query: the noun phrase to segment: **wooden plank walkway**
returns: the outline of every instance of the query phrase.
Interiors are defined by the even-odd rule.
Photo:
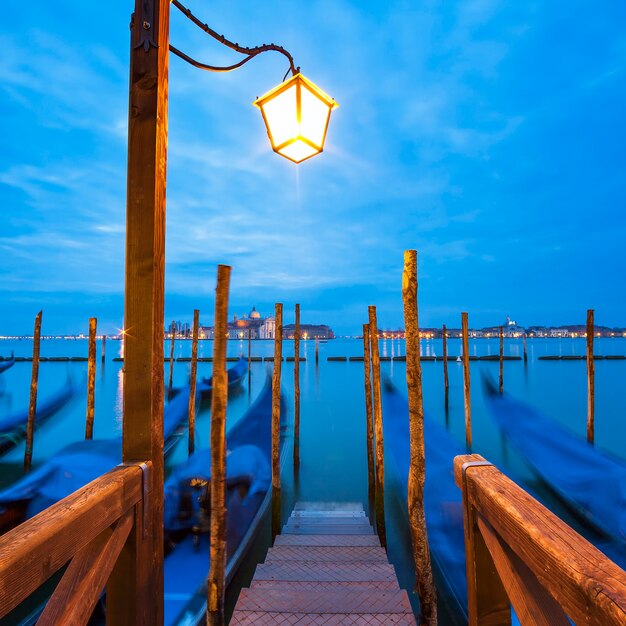
[[[412,626],[416,624],[406,591],[400,589],[393,568],[388,562],[386,554],[372,528],[360,503],[309,503],[303,502],[296,505],[281,535],[277,536],[274,546],[268,551],[265,562],[257,567],[251,587],[242,589],[230,622],[231,626],[267,625],[298,626],[319,625]]]

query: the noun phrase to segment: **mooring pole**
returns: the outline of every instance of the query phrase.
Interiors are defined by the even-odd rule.
[[[228,397],[228,377],[226,369],[226,361],[228,326],[228,302],[231,267],[218,264],[213,352],[213,363],[210,442],[211,446],[211,491],[210,542],[210,566],[207,589],[207,623],[211,626],[224,626],[224,607],[226,560],[226,516],[225,499],[226,477],[226,439],[225,434],[226,412]]]
[[[294,467],[298,469],[300,461],[300,371],[300,305],[296,303],[295,308],[294,350]]]
[[[444,386],[444,401],[446,413],[448,411],[449,401],[449,388],[448,365],[447,336],[447,329],[445,323],[442,330],[443,349],[443,364]]]
[[[527,335],[525,332],[523,335],[523,360],[526,365],[528,359],[527,354]]]
[[[95,408],[95,386],[96,364],[96,342],[97,318],[89,318],[88,367],[87,396],[86,419],[86,424],[85,439],[89,440],[93,439],[93,431]]]
[[[275,331],[274,354],[274,367],[272,381],[272,538],[280,534],[282,517],[281,512],[281,486],[280,463],[280,428],[281,412],[280,408],[281,392],[281,383],[283,316],[283,303],[275,303]]]
[[[102,339],[101,362],[105,364],[106,354],[106,342],[107,336],[103,334]]]
[[[316,366],[319,362],[319,337],[316,336],[315,339],[315,360]]]
[[[462,312],[462,339],[464,386],[465,428],[466,426],[466,447],[468,452],[471,452],[472,444],[471,410],[470,389],[470,377],[469,354],[468,323],[468,312]]]
[[[594,423],[595,401],[595,382],[594,359],[594,335],[595,331],[594,320],[594,310],[590,308],[587,312],[586,355],[588,386],[588,401],[587,424],[587,442],[594,444],[595,425]]]
[[[372,397],[371,370],[370,331],[368,324],[363,324],[364,369],[365,399],[366,433],[367,458],[368,474],[368,500],[370,507],[375,500],[375,477],[374,454],[373,416]]]
[[[248,364],[248,392],[249,398],[251,393],[251,330],[252,329],[248,328],[248,360],[247,358]]]
[[[193,455],[195,448],[195,413],[196,391],[197,367],[198,338],[199,330],[199,310],[195,308],[194,312],[193,323],[192,346],[191,364],[190,371],[190,388],[188,406],[188,456]]]
[[[171,343],[170,347],[169,368],[168,398],[171,396],[173,381],[174,358],[175,346],[176,322],[172,320],[171,327]]]
[[[504,339],[503,326],[500,326],[499,329],[499,391],[501,395],[503,392],[503,375],[504,353]]]
[[[436,592],[434,587],[424,508],[425,463],[424,432],[424,419],[418,314],[417,250],[409,250],[404,252],[404,269],[402,281],[406,342],[406,374],[409,410],[409,428],[410,462],[408,481],[408,509],[416,574],[415,588],[420,599],[420,625],[435,626],[437,622]]]
[[[34,426],[36,413],[40,351],[41,321],[42,323],[42,311],[40,311],[35,318],[33,340],[33,351],[30,392],[29,409],[27,424],[24,463],[25,472],[31,470],[32,461],[34,434]]]
[[[376,484],[375,495],[376,525],[381,545],[386,548],[386,537],[384,503],[384,446],[382,416],[381,391],[380,362],[376,306],[368,306],[372,366],[374,413],[375,440],[376,450]]]

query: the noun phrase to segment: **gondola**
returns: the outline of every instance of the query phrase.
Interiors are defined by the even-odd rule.
[[[206,608],[206,580],[209,569],[210,531],[210,488],[211,470],[210,449],[203,449],[194,453],[187,462],[175,468],[165,484],[164,522],[166,542],[166,555],[164,567],[165,602],[165,625],[204,623]],[[264,389],[251,407],[227,433],[226,488],[227,532],[227,558],[226,583],[230,582],[258,530],[271,502],[271,408],[272,400],[271,379],[268,375]],[[286,414],[285,403],[281,397],[281,458],[286,459]]]
[[[242,384],[248,370],[247,360],[242,357],[232,366],[227,370],[228,380],[229,395],[231,393]],[[213,376],[209,377],[205,377],[201,379],[202,387],[201,391],[203,400],[209,398],[212,392],[213,386]]]
[[[17,445],[25,437],[29,411],[25,409],[0,418],[0,455],[5,453]],[[34,426],[37,428],[43,424],[69,401],[75,393],[76,387],[70,377],[60,389],[37,404]]]
[[[604,535],[620,542],[626,542],[626,462],[600,451],[585,440],[549,418],[530,405],[522,402],[505,393],[500,394],[491,380],[483,375],[486,404],[491,414],[507,438],[541,479],[582,519]]]
[[[424,430],[426,469],[426,479],[424,493],[424,504],[429,546],[437,585],[453,615],[467,621],[467,591],[465,563],[465,550],[462,507],[462,495],[454,480],[453,458],[463,452],[440,425],[425,415],[424,420]],[[403,509],[408,512],[406,506],[408,495],[408,480],[410,457],[408,400],[398,390],[388,378],[383,383],[383,421],[387,464],[395,474],[402,491]]]
[[[8,488],[0,492],[0,534],[33,516],[110,470],[120,462],[122,443],[121,437],[103,440],[87,440],[75,442],[65,447],[53,457]],[[164,408],[164,451],[167,456],[180,436],[180,426],[188,413],[189,387],[182,389]]]
[[[13,352],[12,352],[10,358],[4,361],[0,361],[0,373],[4,372],[10,368],[15,364],[15,360]]]

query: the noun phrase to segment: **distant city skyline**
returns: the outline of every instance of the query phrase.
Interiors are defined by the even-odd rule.
[[[353,0],[299,3],[286,0],[192,3],[191,8],[220,32],[248,46],[271,40],[288,48],[305,73],[338,101],[323,154],[297,167],[271,152],[262,121],[252,101],[280,81],[286,69],[279,55],[267,54],[229,75],[206,74],[170,58],[165,320],[190,318],[195,307],[211,321],[217,263],[233,265],[230,314],[250,307],[271,313],[275,301],[284,302],[286,323],[293,321],[293,305],[300,302],[303,322],[329,324],[338,335],[358,334],[369,304],[377,304],[380,327],[403,326],[401,288],[403,250],[418,249],[421,326],[460,326],[460,311],[469,311],[470,325],[482,328],[511,316],[525,326],[584,323],[587,308],[594,308],[598,325],[626,325],[626,255],[622,252],[626,234],[626,126],[623,112],[626,99],[626,4],[622,0],[562,2],[513,3],[502,0],[460,0],[454,3],[360,2]],[[35,21],[31,3],[8,3],[0,29],[3,56],[0,74],[0,334],[29,334],[41,308],[45,334],[85,332],[90,315],[99,317],[99,329],[110,334],[123,323],[129,32],[130,2],[111,3],[104,12],[91,3],[38,3]],[[192,53],[208,62],[229,63],[236,56],[173,14],[172,43],[184,41]]]

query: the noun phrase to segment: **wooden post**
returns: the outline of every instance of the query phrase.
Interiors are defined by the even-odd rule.
[[[294,352],[294,467],[298,469],[300,461],[300,454],[299,450],[300,444],[300,305],[296,303],[295,308]]]
[[[198,338],[199,324],[199,309],[194,309],[192,343],[192,350],[190,374],[190,388],[188,408],[188,455],[190,456],[195,451],[195,411],[196,389],[197,367]]]
[[[586,354],[587,366],[588,390],[587,434],[587,441],[594,445],[594,435],[595,427],[594,420],[595,398],[595,384],[594,361],[594,335],[595,331],[594,320],[594,310],[590,308],[587,312]]]
[[[504,354],[504,339],[503,326],[500,326],[499,329],[499,391],[501,395],[503,392],[503,376]]]
[[[272,382],[272,534],[273,538],[281,532],[281,487],[280,464],[280,425],[281,413],[280,409],[281,389],[282,339],[283,330],[282,323],[283,306],[280,302],[275,304],[275,331],[274,354],[274,366]]]
[[[101,363],[105,363],[106,357],[106,342],[107,336],[103,334],[102,339]]]
[[[35,418],[36,414],[40,349],[41,324],[42,320],[42,311],[40,311],[35,318],[33,340],[33,354],[30,393],[29,410],[27,424],[24,463],[25,472],[31,470],[33,447]]]
[[[376,525],[381,545],[386,548],[386,538],[384,504],[384,447],[382,417],[380,366],[380,359],[378,339],[378,331],[375,305],[368,308],[372,365],[374,412],[375,444],[376,448],[376,484],[375,495]]]
[[[170,0],[136,0],[131,24],[130,71],[127,176],[125,300],[125,334],[122,462],[152,461],[152,489],[143,508],[147,517],[140,515],[107,584],[107,624],[155,625],[163,623],[163,485],[164,319],[164,281],[167,139],[168,112],[167,108]]]
[[[525,332],[523,335],[523,360],[526,364],[528,359],[527,354],[527,335]]]
[[[169,368],[168,398],[171,395],[173,382],[174,357],[175,347],[176,324],[175,321],[172,321],[171,326],[171,343],[170,347]]]
[[[249,399],[251,394],[251,330],[249,327],[248,332],[248,393]]]
[[[447,359],[448,355],[447,346],[447,329],[445,323],[442,330],[443,348],[443,366],[444,382],[445,404],[445,408],[447,412],[449,403],[449,389],[448,366]]]
[[[365,399],[366,431],[367,458],[368,472],[368,502],[373,503],[375,499],[375,479],[373,421],[372,395],[371,372],[370,330],[368,324],[363,324],[364,367]]]
[[[462,338],[464,385],[464,398],[465,416],[466,438],[466,446],[468,451],[471,451],[472,443],[471,412],[470,387],[469,347],[468,330],[468,312],[462,312]]]
[[[93,439],[93,430],[95,407],[95,385],[96,363],[96,342],[97,318],[89,318],[89,335],[88,358],[88,384],[87,395],[86,424],[85,439],[89,440]]]
[[[316,366],[319,362],[319,337],[316,336],[315,339],[315,360]]]
[[[228,331],[228,298],[231,267],[219,264],[218,271],[215,310],[215,320],[213,354],[213,387],[211,407],[211,510],[210,565],[207,596],[207,624],[211,626],[224,626],[224,606],[226,559],[226,520],[225,497],[226,475],[226,443],[225,434],[226,412],[228,397],[228,377],[226,369],[226,358]]]
[[[418,594],[420,602],[420,625],[435,626],[437,622],[436,592],[434,587],[424,508],[425,461],[424,432],[424,418],[417,296],[418,283],[417,278],[417,251],[409,250],[404,252],[404,269],[402,283],[406,340],[406,373],[408,393],[409,417],[410,461],[408,484],[408,508],[416,575],[415,589]]]

